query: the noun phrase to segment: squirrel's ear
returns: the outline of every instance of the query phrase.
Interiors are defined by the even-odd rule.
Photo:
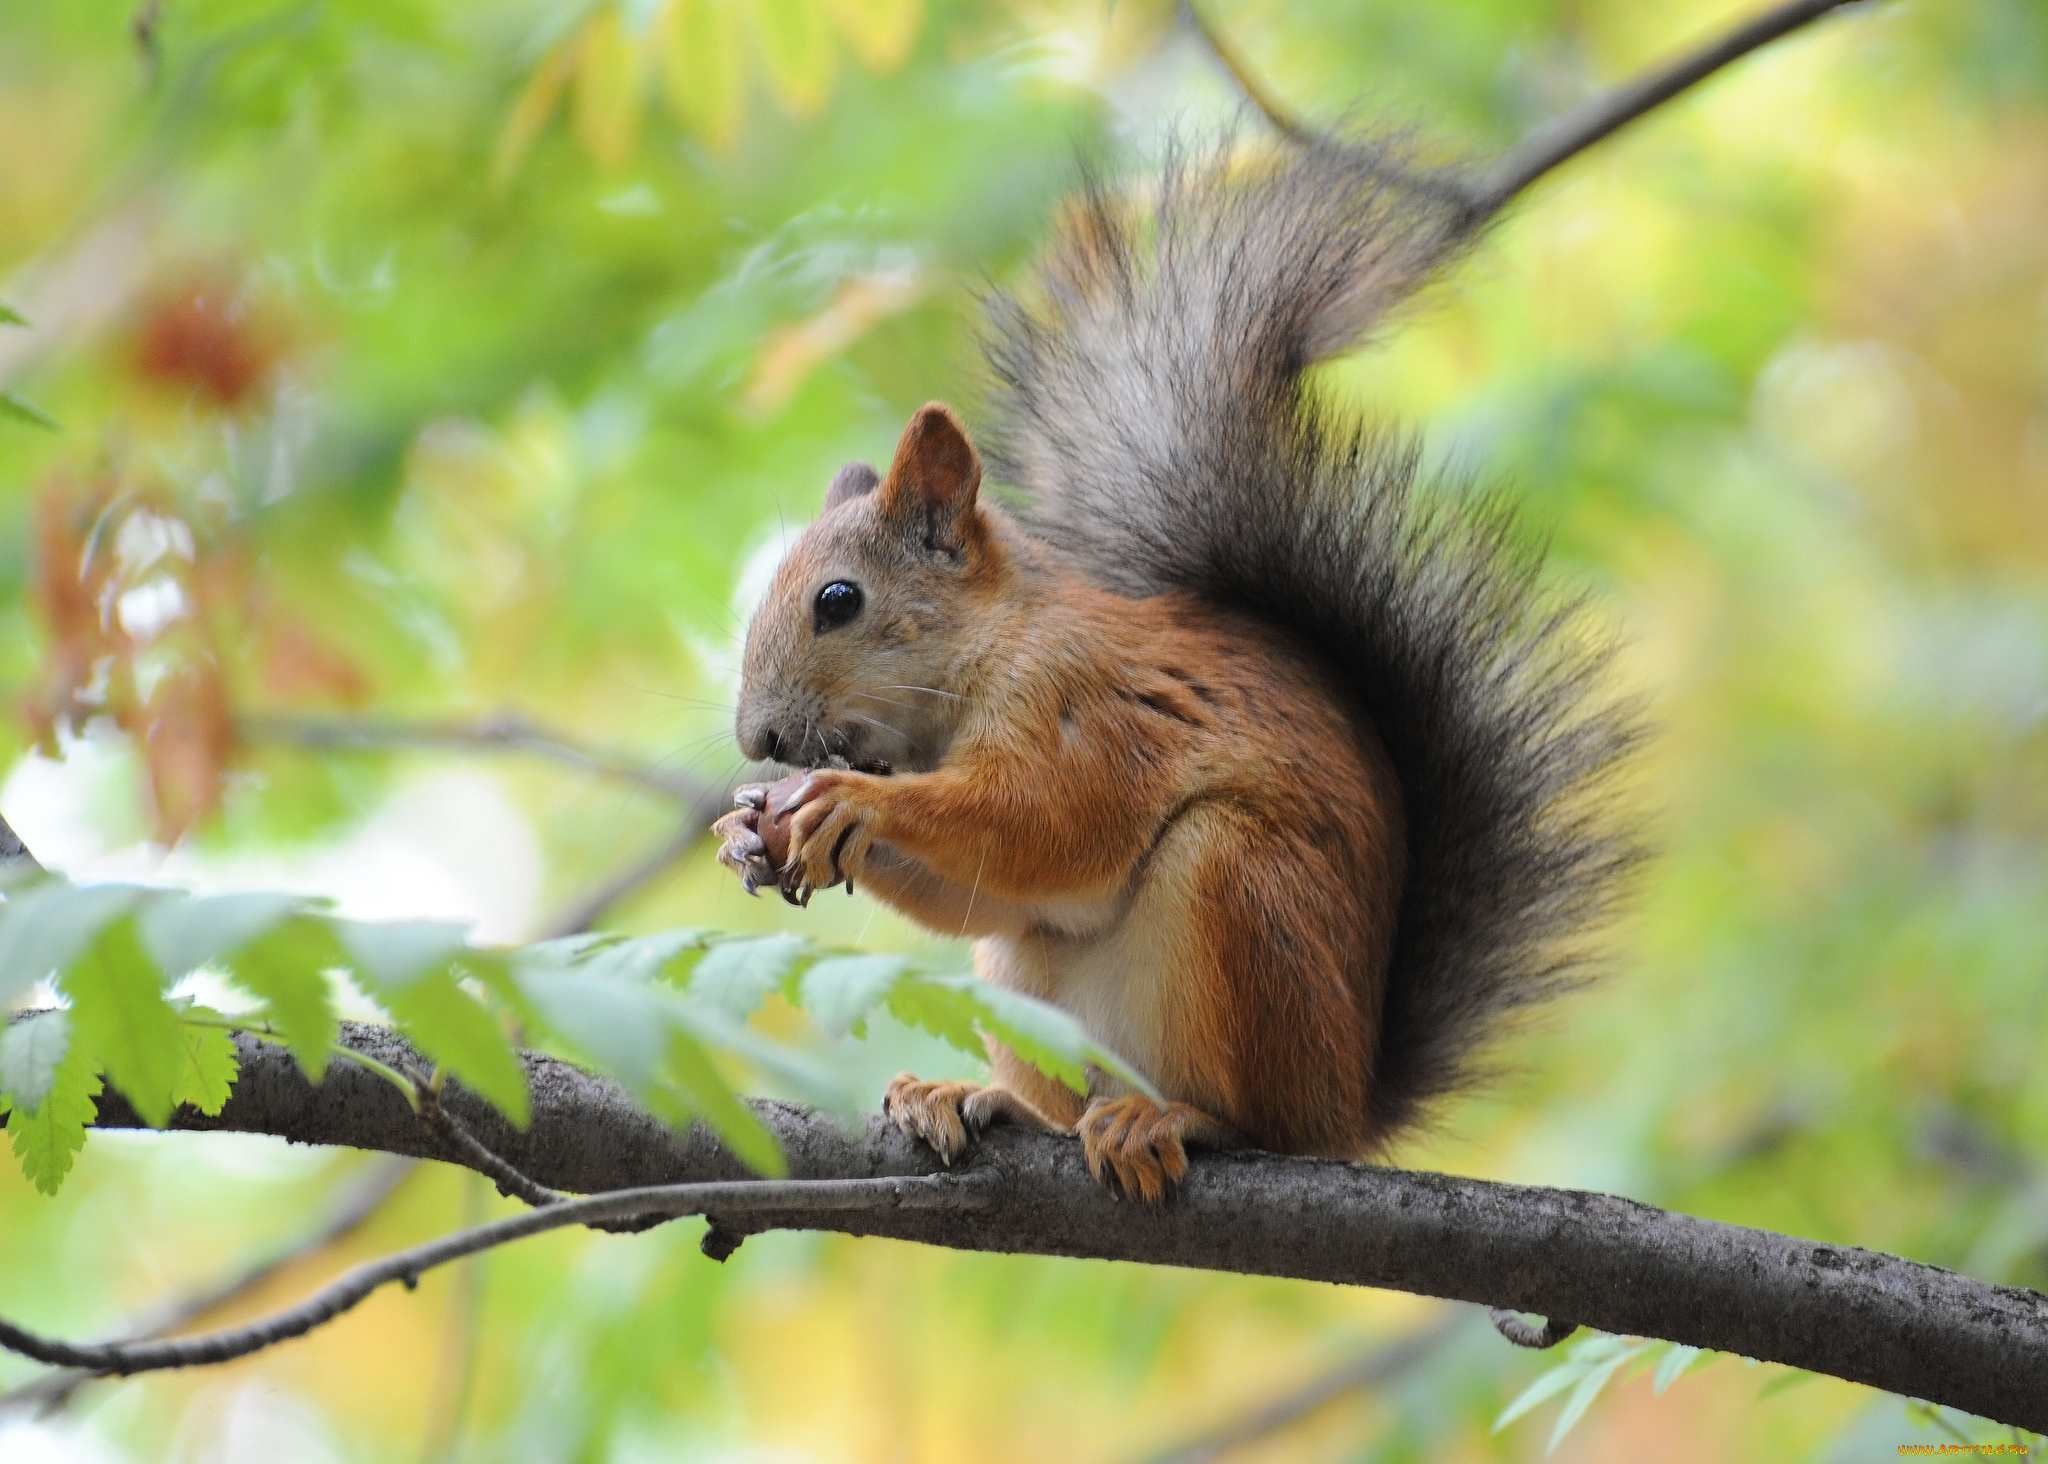
[[[882,481],[880,506],[884,514],[922,525],[925,541],[933,547],[958,548],[963,522],[972,511],[982,475],[980,459],[959,418],[944,404],[933,402],[921,408],[911,420],[899,440],[888,474]]]
[[[875,489],[881,480],[875,469],[863,461],[848,462],[836,472],[829,486],[824,502],[824,511],[829,511],[844,503],[865,495]]]

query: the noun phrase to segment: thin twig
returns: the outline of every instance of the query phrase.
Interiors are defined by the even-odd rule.
[[[1181,0],[1180,13],[1183,22],[1204,45],[1248,101],[1281,133],[1298,141],[1308,142],[1316,139],[1315,132],[1297,119],[1266,89],[1223,35],[1210,25],[1193,0]]]
[[[1463,1315],[1455,1314],[1352,1360],[1243,1419],[1201,1437],[1188,1440],[1152,1458],[1149,1464],[1206,1464],[1292,1425],[1342,1396],[1386,1383],[1415,1367],[1437,1350],[1463,1324]]]
[[[560,1204],[565,1198],[561,1193],[535,1181],[479,1141],[452,1117],[442,1105],[439,1083],[409,1073],[412,1078],[417,1108],[421,1122],[456,1153],[458,1162],[489,1177],[501,1192],[537,1208]]]
[[[1664,67],[1602,94],[1529,135],[1473,184],[1470,202],[1482,217],[1494,213],[1538,179],[1626,125],[1750,53],[1855,0],[1789,0]]]
[[[985,1173],[876,1179],[714,1182],[634,1188],[572,1200],[461,1231],[358,1267],[298,1305],[251,1324],[189,1339],[91,1344],[65,1344],[0,1319],[0,1346],[45,1363],[118,1376],[230,1361],[302,1335],[344,1313],[393,1280],[413,1287],[425,1271],[528,1237],[570,1225],[647,1214],[675,1217],[721,1211],[770,1211],[793,1216],[904,1209],[963,1211],[984,1208],[994,1201],[995,1175]]]
[[[418,1166],[417,1159],[386,1157],[360,1169],[341,1187],[328,1217],[318,1230],[235,1274],[206,1287],[158,1305],[134,1323],[129,1342],[151,1341],[189,1326],[200,1319],[259,1290],[286,1269],[343,1242],[370,1220]],[[96,1378],[95,1372],[66,1368],[0,1395],[0,1410],[25,1407],[41,1417],[64,1408],[79,1389]]]
[[[242,735],[250,740],[283,742],[314,749],[447,749],[518,752],[541,757],[603,777],[633,784],[691,806],[717,807],[724,792],[697,778],[659,770],[629,756],[588,748],[566,735],[540,726],[519,713],[507,711],[470,721],[419,721],[274,715],[246,716],[237,722]]]
[[[1479,227],[1540,178],[1625,126],[1743,57],[1837,9],[1861,0],[1790,0],[1663,67],[1609,90],[1531,133],[1494,164],[1475,177],[1410,178],[1413,183],[1432,183],[1455,193],[1464,207],[1466,230]],[[1220,32],[1208,24],[1193,0],[1181,0],[1183,21],[1203,42],[1253,106],[1281,133],[1303,143],[1317,140],[1319,133],[1293,116],[1258,80]]]
[[[569,903],[542,931],[542,940],[580,934],[590,930],[607,910],[652,881],[703,842],[711,819],[701,817],[694,806],[670,841],[640,859],[624,866]]]
[[[589,931],[605,911],[657,877],[702,842],[710,823],[730,806],[730,787],[659,770],[623,755],[592,749],[511,711],[468,722],[413,721],[258,715],[241,719],[240,730],[249,739],[287,742],[312,749],[458,749],[525,753],[654,791],[685,806],[676,836],[656,850],[616,871],[570,902],[541,932],[546,939]]]

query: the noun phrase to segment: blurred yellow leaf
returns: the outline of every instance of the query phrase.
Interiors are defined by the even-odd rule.
[[[510,181],[555,110],[572,69],[577,38],[572,36],[549,50],[520,95],[500,135],[494,153],[491,172],[493,184],[500,186]]]
[[[827,0],[833,22],[861,62],[872,71],[888,71],[902,64],[907,58],[920,29],[924,0]]]
[[[762,414],[782,408],[815,368],[854,343],[882,320],[913,306],[929,291],[926,279],[913,270],[866,275],[844,283],[819,313],[771,332],[760,349],[742,397],[747,407]]]
[[[738,13],[733,0],[670,0],[656,18],[653,34],[665,99],[675,119],[713,148],[726,146],[737,136],[744,111],[745,62]]]
[[[829,99],[835,77],[838,54],[821,0],[752,0],[755,29],[771,91],[788,115],[801,119],[817,114]]]
[[[577,59],[571,124],[577,142],[601,169],[615,169],[627,161],[636,145],[642,115],[644,54],[616,6],[606,5],[595,12],[582,28]]]

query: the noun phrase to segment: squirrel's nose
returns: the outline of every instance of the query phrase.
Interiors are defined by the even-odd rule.
[[[752,761],[781,761],[783,745],[779,731],[772,721],[765,717],[756,719],[743,714],[735,730],[742,752]]]

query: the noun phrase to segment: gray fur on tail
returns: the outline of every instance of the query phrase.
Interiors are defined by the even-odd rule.
[[[1384,1138],[1474,1076],[1475,1051],[1508,1016],[1583,977],[1586,927],[1606,910],[1636,851],[1602,799],[1608,775],[1635,739],[1631,717],[1598,694],[1603,652],[1583,634],[1578,609],[1539,588],[1540,553],[1525,545],[1501,501],[1433,491],[1418,482],[1418,452],[1409,440],[1338,419],[1305,389],[1305,369],[1354,345],[1438,270],[1470,233],[1450,197],[1416,185],[1394,150],[1322,143],[1248,165],[1219,151],[1169,156],[1153,204],[1142,212],[1096,181],[1085,187],[1030,293],[993,299],[986,348],[994,378],[987,444],[994,477],[1023,491],[1024,524],[1081,574],[1127,596],[1186,589],[1269,618],[1333,663],[1369,714],[1402,782],[1411,847],[1371,1093],[1375,1131]]]

